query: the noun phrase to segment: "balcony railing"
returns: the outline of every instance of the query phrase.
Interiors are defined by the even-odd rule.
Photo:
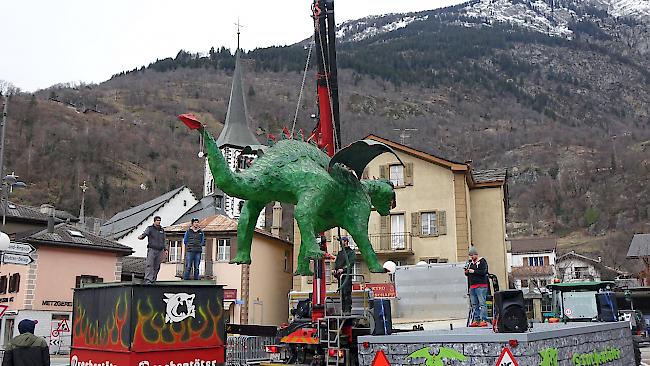
[[[377,254],[397,254],[401,253],[406,254],[413,254],[412,245],[412,236],[410,232],[402,232],[400,233],[392,233],[370,234],[369,237],[372,247]]]
[[[201,279],[212,279],[214,275],[213,272],[213,261],[202,261],[199,265],[199,273]],[[176,277],[183,278],[185,267],[184,261],[176,262]],[[190,273],[190,276],[193,276],[193,273]]]

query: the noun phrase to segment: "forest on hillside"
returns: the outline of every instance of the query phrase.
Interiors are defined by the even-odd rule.
[[[560,236],[579,231],[607,243],[593,252],[626,247],[633,233],[648,231],[650,192],[647,182],[650,160],[650,101],[648,59],[610,45],[612,40],[587,24],[576,24],[577,39],[565,40],[502,25],[488,27],[460,27],[450,22],[459,20],[441,12],[427,21],[358,42],[344,42],[339,45],[342,134],[346,143],[373,133],[399,142],[399,128],[417,129],[404,142],[415,148],[459,161],[470,161],[476,169],[507,167],[509,172],[509,232],[515,235],[549,234]],[[234,60],[229,49],[212,49],[205,53],[178,52],[176,57],[154,61],[148,66],[120,73],[100,85],[58,85],[33,95],[17,94],[11,101],[8,166],[32,185],[29,190],[18,191],[11,196],[34,205],[48,201],[63,209],[78,212],[81,182],[86,179],[92,188],[86,193],[87,214],[105,217],[184,184],[200,196],[203,164],[196,154],[200,148],[198,139],[175,120],[178,113],[195,112],[217,135],[225,118]],[[250,123],[264,143],[266,133],[274,133],[293,123],[307,50],[301,45],[251,50],[243,54]],[[312,67],[297,117],[297,127],[310,132],[315,122],[308,116],[315,111]],[[622,264],[623,249],[605,257],[613,264]]]

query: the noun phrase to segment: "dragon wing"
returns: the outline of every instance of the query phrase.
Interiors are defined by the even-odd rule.
[[[392,148],[380,142],[368,139],[356,141],[338,152],[330,159],[329,166],[330,170],[337,163],[344,165],[356,173],[356,177],[360,179],[367,164],[376,157],[387,152],[393,154],[402,165],[404,164]]]

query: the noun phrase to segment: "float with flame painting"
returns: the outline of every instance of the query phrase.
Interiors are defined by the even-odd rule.
[[[74,295],[71,358],[71,366],[89,365],[148,366],[179,364],[217,365],[225,362],[225,328],[222,286],[207,282],[190,282],[160,282],[155,285],[123,284],[98,284],[76,289]]]

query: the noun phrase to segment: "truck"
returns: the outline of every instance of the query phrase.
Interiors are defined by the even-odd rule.
[[[353,305],[351,315],[342,315],[340,297],[338,291],[327,291],[325,295],[325,304],[323,316],[317,319],[313,318],[312,292],[294,291],[289,294],[289,323],[278,331],[278,344],[269,345],[265,347],[272,364],[309,364],[354,366],[358,364],[358,337],[368,335],[389,335],[393,333],[436,328],[445,328],[465,325],[468,317],[469,301],[463,263],[446,263],[403,266],[398,266],[390,276],[393,281],[397,296],[390,299],[377,298],[372,289],[374,285],[366,283],[364,275],[354,275]]]

